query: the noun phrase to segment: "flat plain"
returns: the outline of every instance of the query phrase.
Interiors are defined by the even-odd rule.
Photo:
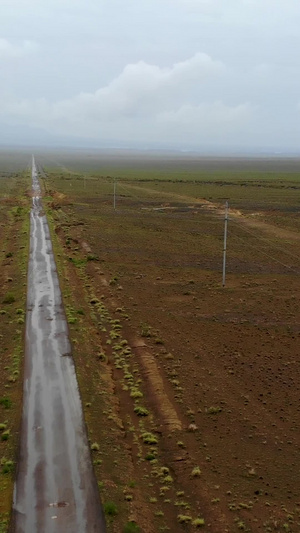
[[[300,264],[299,208],[300,194],[300,160],[261,159],[246,160],[144,155],[53,153],[36,154],[36,160],[42,170],[45,208],[50,224],[92,454],[109,532],[210,531],[215,533],[291,531],[300,530],[299,419],[300,372],[299,367],[300,309],[298,300]],[[222,263],[225,201],[229,202],[229,213],[226,287],[222,287]],[[116,210],[113,201],[114,181],[116,185]]]
[[[1,242],[0,255],[1,271],[0,294],[0,438],[0,532],[7,532],[12,503],[13,486],[19,440],[19,430],[21,417],[22,397],[22,373],[24,349],[23,344],[26,307],[26,286],[27,270],[29,217],[30,199],[27,194],[30,181],[30,174],[25,171],[18,171],[19,165],[9,153],[2,171],[2,154],[0,158],[0,236]],[[26,158],[21,161],[21,166],[26,167]]]

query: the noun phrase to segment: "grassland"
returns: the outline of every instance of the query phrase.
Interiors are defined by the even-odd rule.
[[[300,478],[296,466],[299,462],[299,401],[300,377],[297,362],[300,330],[298,297],[300,260],[299,211],[300,174],[295,171],[264,172],[247,168],[234,175],[227,171],[181,170],[175,178],[167,169],[147,168],[143,175],[129,163],[121,168],[114,164],[83,173],[77,162],[55,166],[49,160],[44,182],[45,194],[69,321],[75,359],[97,477],[110,531],[118,532],[135,526],[148,533],[159,531],[192,531],[198,528],[219,533],[241,531],[298,531],[300,522],[299,508]],[[221,285],[224,204],[227,198],[230,204],[227,283],[224,290]],[[113,209],[113,180],[117,178],[117,210]]]
[[[22,402],[22,378],[23,344],[26,303],[26,284],[28,248],[29,213],[30,199],[27,195],[27,191],[30,184],[30,173],[16,173],[11,170],[0,175],[0,228],[1,250],[0,254],[1,268],[0,301],[0,314],[1,324],[0,347],[1,352],[0,361],[0,529],[1,533],[7,531],[12,502],[14,474],[16,465]],[[14,167],[13,161],[9,167]]]
[[[8,176],[13,172],[24,172],[24,170],[29,169],[31,164],[31,152],[28,150],[17,150],[14,148],[0,148],[0,165],[1,177]]]
[[[44,204],[49,220],[65,306],[95,471],[110,533],[208,530],[214,533],[300,531],[299,406],[300,375],[298,361],[300,310],[298,302],[300,263],[299,211],[300,191],[299,161],[269,161],[203,160],[187,157],[152,158],[75,154],[41,154],[37,161],[43,168]],[[19,301],[3,304],[4,314],[0,375],[3,394],[12,398],[12,407],[0,406],[4,425],[10,430],[10,437],[0,442],[2,462],[14,468],[21,390],[17,359],[21,358],[22,313],[25,291],[28,198],[25,193],[28,176],[20,174],[2,182],[1,227],[3,243],[3,302],[8,291],[16,295]],[[222,287],[222,259],[225,200],[230,204],[226,288]],[[1,472],[2,513],[9,512],[13,472]],[[113,187],[116,179],[116,211],[113,207]],[[3,530],[7,516],[2,514]]]

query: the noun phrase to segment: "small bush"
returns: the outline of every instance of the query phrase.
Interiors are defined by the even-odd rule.
[[[149,432],[146,432],[141,435],[141,437],[142,439],[145,444],[155,445],[159,442],[158,441],[156,437],[156,436]]]
[[[211,415],[214,415],[220,413],[222,410],[222,408],[218,406],[214,407],[216,406],[212,406],[208,408],[207,413]]]
[[[7,441],[9,439],[10,435],[10,431],[8,430],[4,431],[1,435],[1,440],[3,441]]]
[[[178,515],[177,518],[180,524],[181,523],[190,523],[192,521],[192,517],[191,517],[187,515]]]
[[[158,475],[165,476],[163,475],[168,475],[169,473],[169,469],[168,467],[164,467],[164,466],[160,468],[160,474]]]
[[[15,298],[13,294],[11,293],[7,293],[3,300],[3,303],[6,304],[10,304],[15,302]]]
[[[146,337],[148,338],[152,336],[151,328],[148,324],[142,323],[141,325],[141,329],[140,333],[142,337]]]
[[[73,263],[76,267],[80,267],[86,264],[87,260],[86,259],[78,258],[69,257],[69,261]]]
[[[94,305],[100,303],[99,299],[95,297],[92,297],[90,300],[90,304]]]
[[[128,522],[127,523],[123,529],[123,533],[140,533],[141,531],[140,527],[134,522],[132,521]]]
[[[118,510],[116,505],[114,502],[110,501],[109,501],[105,503],[103,507],[104,509],[104,513],[108,516],[115,516],[118,514]]]
[[[200,477],[201,475],[201,471],[199,467],[197,466],[198,467],[194,467],[194,469],[193,469],[191,474],[193,478],[194,477]]]
[[[2,473],[4,474],[8,474],[12,472],[14,468],[14,464],[13,461],[6,461],[3,465],[2,469]]]
[[[139,416],[147,416],[149,415],[149,411],[144,407],[140,406],[136,406],[134,409],[134,412]]]
[[[152,453],[148,453],[147,455],[146,453],[145,460],[150,461],[151,461],[155,460],[156,456]]]
[[[6,409],[7,409],[11,408],[12,404],[12,403],[11,399],[7,397],[2,397],[4,398],[0,398],[0,405],[1,405]]]
[[[205,525],[205,520],[202,518],[195,518],[197,519],[193,520],[192,525],[195,527],[201,527]]]
[[[20,206],[16,207],[15,207],[11,210],[14,216],[18,217],[22,215],[23,211],[23,208]]]
[[[94,442],[91,446],[91,450],[94,451],[99,451],[100,449],[100,447],[98,443],[96,442]]]
[[[130,396],[135,399],[143,397],[143,393],[137,389],[134,388],[132,389],[131,390]]]

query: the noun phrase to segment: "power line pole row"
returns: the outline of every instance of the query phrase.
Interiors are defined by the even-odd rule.
[[[223,258],[223,271],[222,282],[222,286],[225,287],[226,279],[226,262],[227,244],[227,240],[228,220],[228,216],[229,206],[228,201],[226,201],[225,208],[225,216],[224,233],[224,237]],[[116,210],[116,179],[114,179],[113,186],[113,209]]]
[[[226,277],[226,261],[227,243],[227,239],[228,219],[228,212],[229,208],[228,201],[226,201],[225,208],[225,215],[224,234],[224,238],[223,257],[223,269],[222,286],[225,287]]]

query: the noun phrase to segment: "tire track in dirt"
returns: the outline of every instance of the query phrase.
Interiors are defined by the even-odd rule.
[[[182,430],[182,424],[177,414],[174,406],[168,396],[166,392],[163,380],[153,355],[147,349],[146,345],[137,338],[132,346],[136,353],[139,357],[151,390],[156,400],[157,407],[165,423],[166,428],[170,431],[178,431]]]
[[[252,228],[258,228],[265,233],[274,237],[285,239],[290,239],[294,241],[300,241],[300,236],[298,232],[287,229],[278,227],[261,220],[253,219],[253,215],[246,215],[241,210],[235,209],[230,207],[229,212],[230,216],[237,220],[241,223]],[[174,192],[166,192],[159,190],[159,196],[169,199],[176,199],[189,202],[193,206],[198,205],[214,213],[219,216],[224,216],[224,206],[221,205],[202,198],[195,198],[191,196],[178,194]],[[126,183],[125,187],[136,190],[142,191],[146,191],[152,194],[158,195],[158,191],[149,187],[142,187]],[[255,215],[259,215],[262,213],[255,213]]]
[[[182,431],[182,424],[179,418],[174,405],[167,392],[161,374],[154,357],[141,337],[132,337],[129,333],[130,341],[130,345],[140,360],[145,376],[147,382],[154,398],[157,409],[165,424],[166,428],[170,431]],[[104,275],[101,275],[101,283],[103,287],[108,288],[109,284]],[[118,305],[114,299],[110,297],[109,302],[111,308],[117,309]],[[90,246],[85,242],[81,242],[82,249],[91,251]],[[97,275],[95,271],[93,275]]]

